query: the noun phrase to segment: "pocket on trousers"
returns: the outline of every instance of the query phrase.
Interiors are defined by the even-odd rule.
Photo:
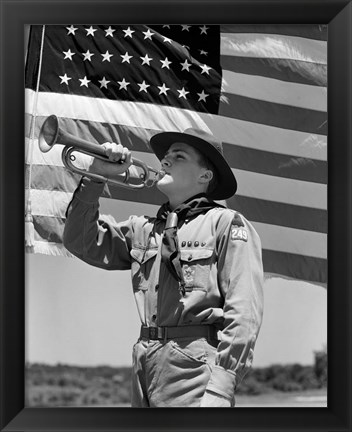
[[[208,353],[206,347],[206,341],[204,337],[199,339],[179,339],[170,341],[171,346],[173,350],[173,355],[181,361],[189,363],[206,364],[208,357]]]

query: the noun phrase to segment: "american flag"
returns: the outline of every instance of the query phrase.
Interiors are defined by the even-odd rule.
[[[31,26],[26,65],[26,154],[27,180],[26,189],[34,225],[34,242],[27,241],[27,250],[34,253],[67,254],[61,242],[66,208],[80,178],[64,168],[61,159],[62,146],[55,146],[46,154],[38,149],[38,132],[46,117],[55,113],[66,132],[98,144],[108,141],[118,142],[131,149],[134,156],[157,168],[158,163],[149,146],[149,138],[160,131],[182,131],[189,127],[199,127],[208,130],[223,141],[225,155],[236,175],[239,185],[237,194],[226,202],[228,206],[240,212],[253,223],[262,240],[264,269],[267,275],[276,275],[325,285],[327,280],[327,27],[321,25],[103,25],[66,25]],[[156,209],[166,199],[156,188],[134,191],[110,187],[101,200],[116,200],[117,207],[123,201],[152,204]]]

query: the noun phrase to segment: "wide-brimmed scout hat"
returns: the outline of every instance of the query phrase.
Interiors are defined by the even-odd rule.
[[[216,169],[217,185],[215,189],[209,194],[209,198],[220,200],[229,198],[235,194],[237,189],[237,181],[229,165],[224,157],[222,143],[212,135],[202,130],[193,128],[189,128],[182,132],[162,132],[155,135],[150,139],[150,144],[153,151],[160,161],[162,160],[165,154],[171,145],[176,142],[181,142],[192,146],[209,159]]]

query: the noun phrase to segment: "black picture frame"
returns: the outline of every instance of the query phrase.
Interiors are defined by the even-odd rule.
[[[346,0],[270,1],[265,0],[225,1],[135,1],[75,0],[69,1],[1,0],[1,138],[0,147],[1,205],[0,226],[1,324],[0,431],[144,431],[148,430],[177,431],[276,431],[351,431],[351,269],[351,150],[352,14],[352,3]],[[29,24],[59,24],[69,22],[77,23],[145,23],[166,24],[193,23],[210,24],[229,23],[328,24],[328,165],[329,169],[328,206],[329,221],[328,262],[329,267],[328,280],[328,408],[239,408],[234,410],[208,409],[179,409],[147,410],[120,408],[25,408],[24,403],[25,322],[24,275],[24,120],[24,25]]]

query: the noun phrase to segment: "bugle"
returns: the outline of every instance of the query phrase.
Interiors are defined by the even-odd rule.
[[[51,150],[55,144],[62,144],[64,148],[61,154],[63,164],[68,169],[78,174],[93,178],[97,180],[106,182],[129,189],[140,189],[144,187],[152,187],[158,179],[160,171],[155,169],[138,159],[132,157],[132,165],[143,170],[138,179],[139,183],[134,184],[130,183],[130,174],[128,169],[121,179],[111,179],[97,174],[91,173],[74,165],[73,162],[76,158],[72,153],[76,151],[102,160],[108,163],[120,163],[110,161],[106,155],[104,149],[99,145],[77,137],[65,131],[60,125],[59,117],[51,114],[44,122],[40,130],[38,141],[40,150],[45,153]],[[151,173],[155,173],[155,177],[151,179]]]

